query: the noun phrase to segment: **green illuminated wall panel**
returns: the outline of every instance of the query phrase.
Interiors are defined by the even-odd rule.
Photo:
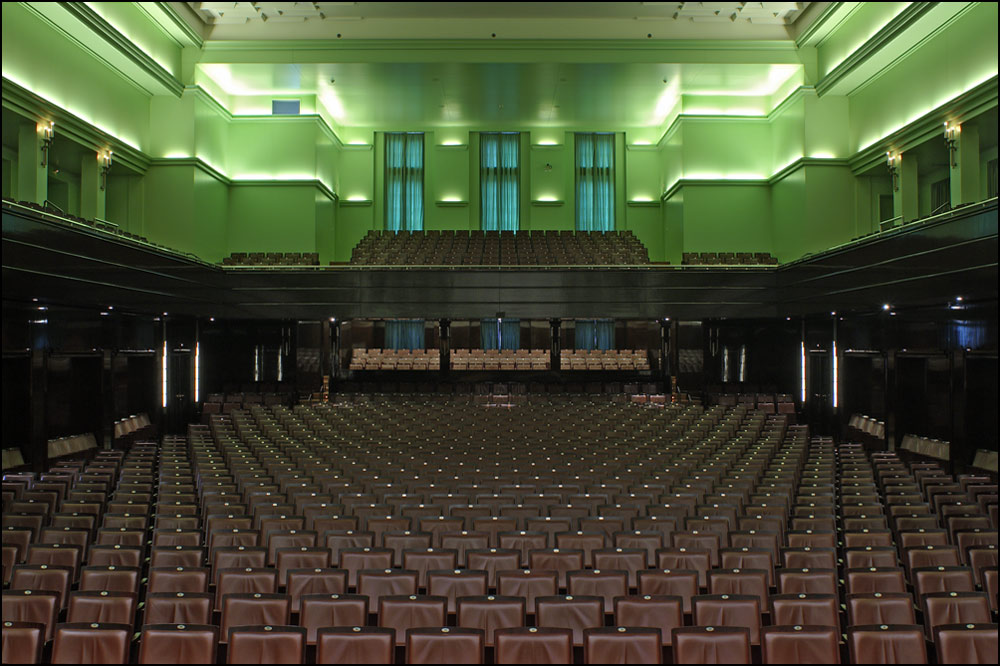
[[[695,183],[684,185],[683,252],[770,252],[772,248],[770,187],[766,184],[736,184],[728,185]]]
[[[241,183],[232,185],[229,190],[229,222],[227,232],[229,252],[315,252],[317,235],[316,226],[316,188],[310,184],[270,182],[266,183]]]

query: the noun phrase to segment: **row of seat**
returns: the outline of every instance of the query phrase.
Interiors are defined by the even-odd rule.
[[[649,371],[651,367],[647,350],[631,350],[561,350],[560,368],[564,370],[581,371]]]
[[[904,465],[894,458],[870,458],[860,449],[807,440],[806,430],[749,410],[669,405],[660,410],[587,400],[525,406],[503,416],[436,401],[384,401],[291,409],[259,406],[190,430],[189,442],[167,441],[155,454],[156,477],[121,468],[112,502],[130,502],[127,528],[113,512],[100,513],[98,539],[140,539],[111,550],[126,558],[132,547],[150,555],[149,569],[88,572],[87,588],[148,576],[136,599],[162,594],[163,576],[207,582],[209,590],[180,592],[225,614],[224,628],[253,619],[265,607],[299,603],[299,624],[308,585],[323,585],[319,597],[362,595],[373,611],[401,591],[402,618],[429,594],[458,602],[485,577],[488,592],[519,598],[535,624],[568,623],[578,646],[586,631],[612,621],[616,598],[672,596],[687,620],[716,628],[737,623],[759,643],[767,617],[774,625],[785,593],[800,613],[806,601],[828,609],[821,626],[832,627],[829,609],[841,587],[860,595],[861,580],[878,587],[893,570],[851,571],[857,564],[887,564],[886,536],[895,562],[902,555],[904,595],[919,590],[919,623],[938,607],[965,620],[985,595],[979,592],[929,592],[931,584],[955,586],[956,571],[921,579],[920,564],[940,565],[983,544],[957,544],[970,531],[981,519],[945,509],[989,497],[988,478],[949,478],[938,469]],[[43,500],[55,479],[5,478],[5,510],[13,500]],[[103,468],[96,465],[73,477],[72,492],[88,492]],[[614,426],[631,445],[603,444],[597,437]],[[548,589],[555,593],[552,612],[540,620],[538,603]],[[843,561],[846,584],[824,572],[795,569],[839,569]],[[29,512],[5,514],[5,540],[14,520]],[[504,460],[503,470],[476,468],[497,458]],[[364,624],[393,624],[377,611]],[[880,613],[884,603],[878,591],[867,593]],[[147,498],[141,477],[156,478]],[[928,515],[937,527],[916,528]],[[442,452],[442,437],[459,445]],[[159,571],[172,562],[186,571]],[[274,581],[274,587],[257,588],[259,581]],[[340,598],[316,600],[335,607]],[[40,556],[61,550],[36,548]],[[927,629],[933,639],[937,619]]]
[[[101,219],[89,219],[79,216],[66,213],[50,205],[44,205],[24,200],[16,201],[4,197],[3,203],[15,204],[45,214],[47,219],[61,220],[70,223],[83,224],[93,229],[113,235],[118,238],[153,245],[157,247],[164,247],[149,241],[146,237],[123,230],[116,224]]]
[[[313,252],[234,252],[222,259],[222,264],[226,266],[319,266],[319,253]]]
[[[779,264],[778,260],[768,252],[757,252],[753,253],[745,252],[701,252],[697,253],[685,251],[682,255],[682,265],[739,265],[744,266],[775,265]]]
[[[650,264],[647,250],[631,231],[594,232],[546,231],[497,232],[493,231],[435,231],[387,232],[370,230],[352,251],[351,263],[359,265],[613,265]]]
[[[440,349],[420,349],[416,350],[402,349],[366,349],[354,348],[352,352],[349,369],[353,371],[369,370],[436,371],[440,370]]]

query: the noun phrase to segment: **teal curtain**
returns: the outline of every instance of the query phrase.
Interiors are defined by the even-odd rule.
[[[613,133],[579,133],[575,135],[576,167],[576,231],[613,231],[615,227],[615,182],[614,169],[615,137]]]
[[[507,319],[499,320],[495,318],[481,319],[481,349],[510,349],[515,350],[520,348],[520,319]]]
[[[519,133],[502,132],[504,133],[480,133],[480,175],[481,229],[489,231],[517,231],[519,227]]]
[[[614,319],[600,319],[596,320],[575,320],[575,350],[607,350],[615,348],[614,337]]]
[[[386,323],[384,349],[424,349],[425,343],[425,335],[424,320],[388,320]]]
[[[385,133],[385,206],[386,214],[385,229],[392,231],[423,231],[424,213],[423,182],[424,176],[424,133]]]

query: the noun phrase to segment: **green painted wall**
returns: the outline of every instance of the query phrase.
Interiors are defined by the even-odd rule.
[[[316,191],[314,185],[290,183],[267,183],[263,184],[238,184],[229,188],[229,204],[227,238],[229,252],[316,252]]]
[[[771,193],[768,184],[709,184],[693,183],[684,185],[683,252],[772,252],[771,209]]]
[[[7,2],[3,4],[2,25],[2,48],[3,76],[15,82],[75,116],[139,149],[146,149],[149,144],[150,99],[147,94],[108,67],[89,52],[67,38],[56,28],[22,3]]]
[[[798,169],[793,171],[772,186],[772,253],[782,262],[791,261],[799,256],[802,236],[803,213],[806,209],[806,186],[804,169]]]

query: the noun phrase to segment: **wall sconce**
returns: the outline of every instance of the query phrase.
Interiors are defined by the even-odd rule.
[[[98,158],[101,177],[101,184],[100,188],[102,191],[106,189],[108,174],[112,165],[112,152],[110,149],[99,154]]]
[[[961,130],[961,125],[950,125],[947,121],[944,124],[944,139],[948,147],[951,164],[952,167],[958,167],[956,158],[957,148],[957,143]]]
[[[48,152],[54,138],[54,122],[50,121],[47,123],[42,123],[38,125],[38,130],[41,134],[41,150],[42,156],[40,165],[43,167],[47,167],[47,160]]]
[[[890,152],[887,152],[887,167],[889,171],[892,182],[892,187],[893,191],[898,191],[899,187],[899,182],[898,177],[900,155],[894,155]]]

